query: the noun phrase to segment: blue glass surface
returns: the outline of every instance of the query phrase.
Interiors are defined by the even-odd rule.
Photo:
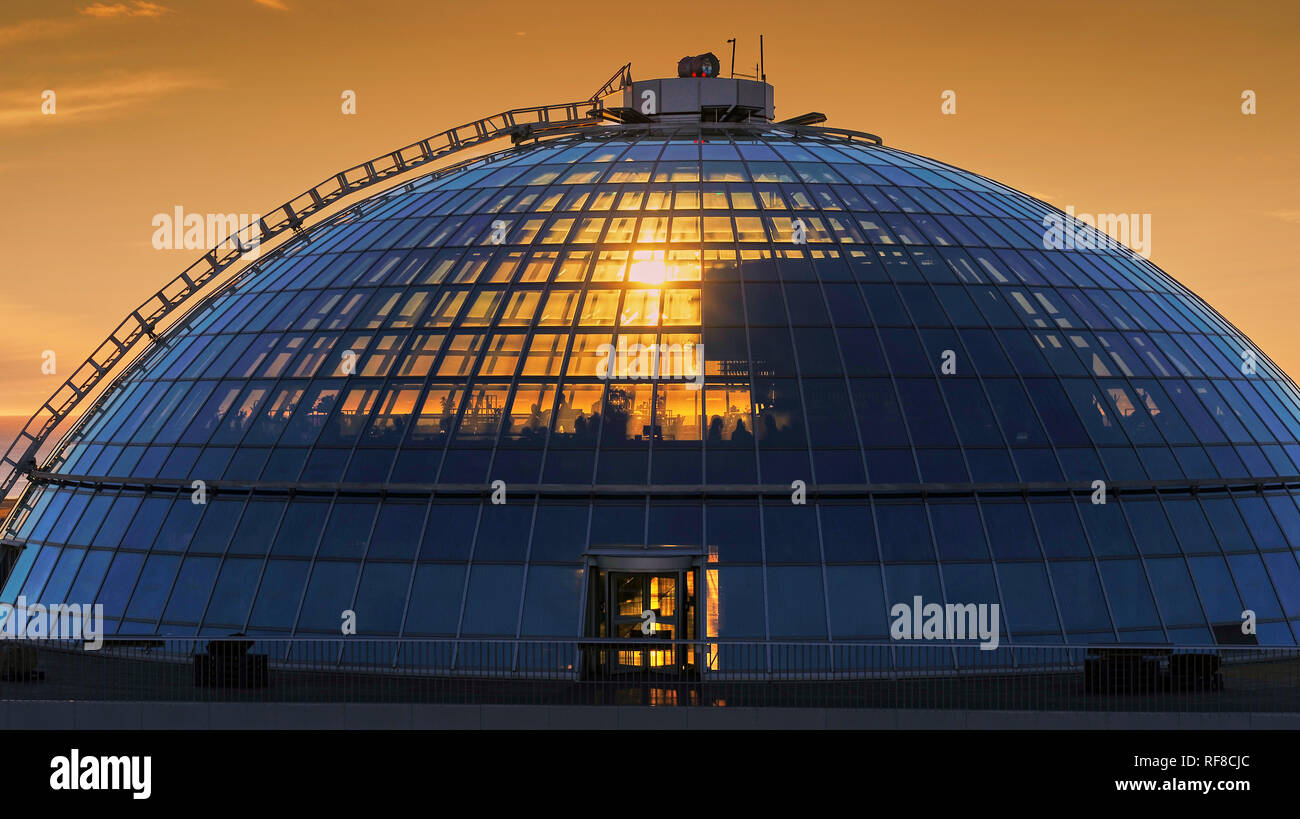
[[[888,607],[899,602],[1000,603],[1007,641],[1202,640],[1249,608],[1260,617],[1260,641],[1292,646],[1300,606],[1300,512],[1288,480],[1226,488],[1232,479],[1290,478],[1300,472],[1300,396],[1289,379],[1229,322],[1147,260],[1122,247],[1050,249],[1042,241],[1050,206],[977,175],[895,149],[829,137],[758,132],[615,135],[615,130],[515,148],[463,169],[378,195],[265,256],[154,343],[82,420],[53,470],[97,478],[96,490],[46,485],[13,536],[27,542],[2,597],[103,603],[122,633],[336,633],[343,610],[355,610],[360,635],[574,636],[583,629],[584,554],[593,549],[685,548],[704,557],[712,636],[769,639],[879,639],[888,636]],[[599,344],[705,345],[699,391],[672,379],[609,381],[598,377]],[[448,490],[500,479],[513,488],[506,505]],[[791,506],[781,493],[794,481],[838,489]],[[216,487],[205,505],[191,503],[190,482],[201,478]],[[567,496],[514,491],[541,482],[576,489]],[[663,488],[702,485],[724,491],[664,495]],[[1104,503],[1093,503],[1093,480],[1115,485]],[[1243,351],[1255,352],[1257,370],[1242,371]],[[803,220],[807,242],[794,242],[793,220]]]

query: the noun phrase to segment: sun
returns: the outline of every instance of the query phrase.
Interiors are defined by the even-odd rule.
[[[653,285],[662,285],[668,280],[668,267],[664,260],[662,251],[653,252],[641,251],[636,254],[629,270],[629,282]]]

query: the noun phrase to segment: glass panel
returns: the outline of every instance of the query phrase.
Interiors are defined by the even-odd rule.
[[[620,292],[615,290],[592,290],[587,292],[579,322],[580,327],[612,326],[616,317]]]
[[[529,568],[521,631],[523,636],[568,637],[575,636],[579,627],[578,613],[584,571],[578,567],[533,566]]]
[[[405,634],[452,635],[456,633],[464,585],[465,567],[458,565],[436,564],[422,564],[417,567],[410,594],[410,604],[404,629]]]
[[[769,567],[769,617],[772,638],[826,639],[827,634],[821,569],[814,566]]]
[[[466,600],[462,633],[468,635],[489,635],[514,636],[519,615],[520,597],[523,569],[521,565],[474,565],[471,570]]]
[[[662,384],[657,387],[655,428],[656,436],[668,441],[701,441],[701,416],[702,390],[687,385]]]
[[[298,625],[299,630],[337,633],[341,622],[341,612],[352,608],[360,563],[353,562],[322,562],[314,564],[303,602]]]
[[[476,441],[490,442],[495,440],[505,412],[509,390],[508,384],[477,385],[468,392],[456,438],[457,442]]]
[[[412,430],[411,436],[412,442],[442,443],[446,441],[459,408],[460,396],[460,387],[435,385],[426,394]]]

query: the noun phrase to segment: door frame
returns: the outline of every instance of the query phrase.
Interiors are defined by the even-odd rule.
[[[700,550],[669,547],[658,549],[629,549],[592,551],[586,554],[582,630],[582,638],[617,638],[611,630],[617,616],[613,612],[612,586],[615,575],[641,575],[647,578],[651,576],[676,576],[675,640],[700,639],[706,605],[707,590],[702,569],[704,557]],[[659,674],[679,676],[688,671],[698,673],[702,660],[699,651],[679,646],[675,663],[667,667],[646,666],[644,658],[641,668],[619,671],[608,648],[593,644],[584,654],[582,665],[584,675],[611,676],[634,676],[638,674]],[[694,601],[688,604],[687,575],[693,575]],[[651,650],[654,638],[637,636],[628,642],[646,642],[645,650]],[[605,603],[605,613],[601,615],[600,606],[602,598]]]

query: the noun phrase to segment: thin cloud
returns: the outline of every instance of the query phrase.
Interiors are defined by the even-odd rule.
[[[76,121],[107,116],[148,103],[169,94],[205,86],[206,82],[182,75],[159,72],[149,72],[134,74],[124,74],[112,79],[87,82],[66,81],[52,89],[56,95],[56,114],[42,114],[42,92],[35,90],[0,93],[0,130],[14,129],[31,125],[39,121],[64,122],[65,118]]]
[[[1268,215],[1286,222],[1296,224],[1300,224],[1300,210],[1283,210],[1268,212]]]
[[[102,19],[107,19],[125,17],[159,17],[173,10],[155,3],[144,0],[133,0],[129,3],[111,3],[97,2],[79,10],[79,14]]]
[[[94,21],[133,18],[158,18],[174,11],[168,7],[146,0],[133,0],[129,3],[121,2],[113,3],[97,2],[79,9],[75,16],[50,18],[37,18],[0,26],[0,49],[18,44],[62,36],[86,25],[95,25]]]
[[[264,7],[280,11],[290,11],[289,7],[281,0],[253,0],[256,4]]]
[[[79,26],[79,21],[74,18],[66,19],[34,19],[0,27],[0,48],[28,41],[57,37]]]

